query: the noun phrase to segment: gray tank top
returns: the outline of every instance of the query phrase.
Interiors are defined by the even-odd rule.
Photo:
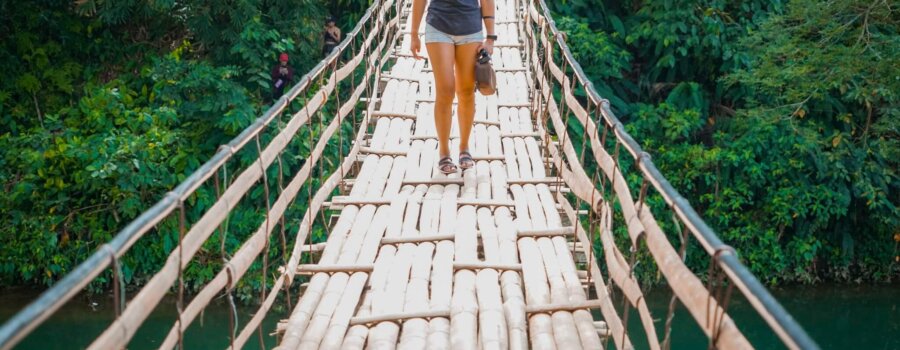
[[[425,22],[442,32],[452,35],[467,35],[476,33],[482,30],[482,21],[479,0],[431,0],[428,9],[428,13]]]

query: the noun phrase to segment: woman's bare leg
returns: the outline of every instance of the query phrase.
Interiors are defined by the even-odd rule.
[[[433,71],[435,81],[436,97],[434,107],[434,118],[439,144],[439,156],[443,157],[450,154],[449,146],[452,118],[452,104],[455,93],[454,68],[454,45],[449,43],[427,43],[426,46]]]
[[[475,108],[475,97],[474,93],[475,85],[475,78],[474,69],[476,60],[477,50],[481,44],[480,42],[466,44],[455,46],[455,60],[456,68],[455,85],[458,104],[457,108],[458,124],[460,135],[459,152],[468,151],[470,134],[473,127]]]

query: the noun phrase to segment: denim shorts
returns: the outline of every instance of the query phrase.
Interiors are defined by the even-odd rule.
[[[457,45],[460,45],[478,42],[482,42],[484,39],[483,30],[472,34],[464,35],[452,35],[442,32],[426,23],[424,35],[422,39],[424,43],[445,43]]]

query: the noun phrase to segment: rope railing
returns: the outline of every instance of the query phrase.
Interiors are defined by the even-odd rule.
[[[99,247],[95,253],[4,324],[0,330],[0,349],[10,349],[84,288],[107,268],[113,267],[116,319],[91,346],[91,348],[124,348],[140,325],[177,280],[179,293],[178,307],[179,316],[161,347],[171,348],[182,343],[182,334],[191,322],[222,289],[232,290],[260,253],[268,252],[268,238],[290,205],[320,159],[325,148],[348,114],[354,111],[361,95],[374,83],[368,78],[373,75],[381,52],[385,50],[384,29],[398,23],[386,19],[391,13],[396,18],[396,9],[387,2],[376,2],[368,9],[354,29],[347,34],[343,42],[239,135],[223,146],[205,163],[162,199],[119,232],[111,241]],[[265,187],[266,198],[265,218],[259,229],[246,240],[212,280],[203,287],[186,308],[182,308],[183,290],[182,273],[195,254],[253,186],[258,183]],[[364,77],[353,89],[349,99],[342,103],[326,129],[320,131],[319,139],[303,166],[283,189],[275,202],[270,203],[267,169],[278,159],[279,180],[282,176],[281,155],[300,128],[312,122],[313,115],[323,107],[340,82],[352,75],[362,62],[366,62]],[[173,214],[179,223],[179,245],[173,249],[164,265],[125,307],[124,287],[118,269],[120,258],[139,240]],[[184,214],[184,203],[202,186],[207,185],[210,179],[214,180],[218,198],[189,229]],[[219,194],[219,173],[226,172],[226,164],[249,143],[254,145],[259,156]],[[296,242],[287,266],[273,284],[272,292],[290,286],[301,254],[300,247],[310,232],[311,220],[304,220],[296,236]],[[321,85],[265,147],[260,144],[261,135],[301,96],[307,96],[318,80]],[[272,305],[277,294],[273,292],[264,298],[262,306],[237,337],[233,333],[230,345],[240,348]],[[333,176],[320,185],[315,197],[308,205],[306,217],[314,217],[324,201],[341,179]],[[359,149],[354,145],[347,158],[341,157],[340,174],[347,174]],[[354,57],[345,63],[340,59],[352,44]],[[321,84],[322,78],[329,73],[327,83]]]
[[[375,100],[382,82],[382,68],[395,53],[396,41],[404,36],[399,24],[408,2],[388,0],[374,2],[345,40],[252,124],[217,152],[195,172],[39,297],[0,328],[0,349],[10,349],[109,267],[112,272],[116,320],[91,344],[92,349],[125,348],[140,326],[168,292],[176,286],[178,315],[160,348],[183,347],[183,333],[214,298],[224,291],[234,309],[231,292],[262,254],[261,304],[251,318],[242,324],[235,314],[229,314],[229,348],[242,348],[256,331],[264,348],[261,324],[282,291],[292,313],[310,313],[310,305],[291,306],[290,288],[306,251],[312,256],[311,232],[316,222],[325,222],[322,206],[357,163],[359,152],[372,152],[362,146],[372,118],[380,117],[370,102],[364,114],[356,111],[362,95]],[[536,84],[530,106],[556,174],[555,194],[587,261],[588,284],[593,286],[599,301],[591,306],[599,308],[617,349],[634,348],[628,330],[631,308],[635,309],[651,349],[668,349],[672,316],[676,300],[682,303],[716,348],[748,348],[750,344],[726,313],[733,286],[737,288],[789,348],[818,348],[811,339],[707,225],[684,198],[668,182],[610,109],[609,102],[596,92],[566,44],[565,34],[558,30],[543,0],[514,0],[524,21],[517,21],[527,67]],[[126,305],[120,260],[137,241],[168,220],[176,221],[179,240],[162,267]],[[673,292],[663,337],[661,341],[634,271],[640,247],[647,249]],[[221,234],[222,269],[184,306],[184,271],[215,231]],[[266,213],[257,227],[229,257],[224,245],[230,215],[257,185],[262,187],[264,200],[257,200],[257,210]],[[680,251],[675,250],[646,202],[651,190],[663,199],[684,231]],[[711,258],[706,284],[684,264],[685,248],[689,237],[696,239]],[[190,225],[185,215],[186,203],[213,180],[216,200]],[[307,200],[289,257],[285,228],[285,215],[305,188]],[[283,157],[294,141],[309,142],[306,160],[285,182]],[[269,290],[267,283],[271,235],[279,229],[283,264]],[[634,165],[640,172],[640,186],[636,200],[619,161],[621,149],[630,154]],[[303,329],[308,317],[291,317],[281,345],[288,349],[302,341],[291,329]],[[240,152],[257,152],[252,162],[230,179],[228,162]],[[337,138],[340,149],[336,169],[326,174],[323,159],[327,146]],[[620,251],[613,236],[613,223],[621,218],[633,248]],[[350,115],[356,133],[345,155],[343,126]],[[568,131],[574,122],[584,126],[580,149]],[[622,293],[621,313],[614,303],[616,289]],[[578,88],[587,94],[584,102],[574,96]],[[277,166],[277,179],[270,179],[269,168]],[[581,209],[586,206],[587,229],[583,223]],[[551,146],[551,129],[560,136]],[[308,132],[309,140],[299,140],[300,132]],[[277,182],[273,201],[269,188]],[[602,266],[596,254],[595,246],[602,254]],[[326,117],[326,106],[336,107]],[[341,84],[350,87],[342,95]],[[559,191],[564,182],[569,191]],[[361,67],[362,79],[355,81]],[[291,117],[282,125],[285,113]],[[352,57],[342,60],[348,50]]]
[[[682,302],[710,339],[711,347],[744,348],[750,345],[726,314],[732,287],[737,287],[758,313],[789,348],[817,348],[816,344],[738,259],[733,249],[725,245],[682,196],[669,183],[652,162],[651,158],[625,130],[610,108],[609,102],[598,94],[567,46],[565,34],[557,29],[544,0],[531,0],[526,2],[523,15],[525,19],[526,49],[530,55],[532,71],[540,87],[535,106],[544,111],[552,126],[560,135],[559,149],[548,148],[560,173],[578,200],[586,202],[591,209],[591,224],[598,216],[601,245],[611,282],[606,286],[600,281],[599,269],[589,269],[599,295],[614,284],[622,290],[626,301],[623,316],[626,326],[630,308],[637,308],[651,348],[659,348],[660,343],[639,287],[632,272],[637,248],[632,248],[630,263],[612,240],[612,205],[600,202],[616,199],[633,247],[638,247],[639,240],[644,242],[678,299]],[[646,202],[650,187],[661,196],[679,222],[701,245],[711,258],[707,287],[683,262],[684,251],[677,253],[653,216]],[[630,154],[641,177],[640,195],[635,201],[619,165],[619,153],[622,148]],[[571,142],[567,141],[570,114],[584,127],[584,138],[591,144],[589,149],[583,148],[581,162]],[[609,317],[614,311],[601,308],[618,348],[630,348],[627,333],[617,316]],[[593,153],[598,171],[602,172],[600,191],[584,172],[583,155],[589,151]],[[577,84],[588,96],[585,103],[573,95]],[[607,150],[607,140],[614,142],[614,150],[611,155]],[[580,234],[580,238],[589,239],[584,245],[593,246],[593,239]],[[562,58],[561,66],[553,61],[556,54]],[[578,220],[574,214],[570,219]]]

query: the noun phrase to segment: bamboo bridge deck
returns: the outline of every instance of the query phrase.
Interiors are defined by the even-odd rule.
[[[289,319],[278,327],[284,333],[279,349],[427,348],[484,349],[526,348],[595,349],[603,347],[598,332],[606,332],[605,322],[596,323],[588,309],[599,306],[600,300],[589,300],[586,264],[577,269],[575,249],[589,243],[576,240],[570,219],[560,214],[565,198],[554,195],[564,189],[543,146],[547,141],[531,109],[532,77],[526,71],[515,23],[497,25],[500,40],[494,56],[499,85],[497,96],[476,95],[476,120],[470,145],[476,166],[448,177],[437,171],[438,149],[433,117],[434,87],[426,61],[407,57],[410,35],[405,33],[395,65],[383,75],[387,81],[377,100],[371,102],[374,128],[362,149],[361,164],[348,195],[332,198],[330,206],[341,210],[317,264],[298,267],[297,273],[315,272]],[[514,22],[514,11],[498,1],[497,22]],[[451,149],[458,149],[459,138],[452,138]],[[454,115],[453,136],[458,135]]]
[[[788,348],[816,349],[816,345],[662,175],[614,115],[607,101],[598,95],[572,55],[542,0],[496,0],[497,41],[493,57],[499,92],[492,96],[476,95],[475,123],[469,147],[476,163],[473,168],[446,177],[436,169],[438,146],[433,118],[434,84],[427,60],[414,60],[410,54],[410,9],[410,0],[375,1],[345,41],[241,134],[218,150],[206,163],[41,296],[0,328],[0,349],[9,350],[105,270],[113,280],[115,319],[89,347],[93,349],[125,349],[152,311],[176,285],[178,317],[161,343],[161,349],[182,348],[186,331],[215,297],[231,293],[255,262],[262,259],[259,307],[251,319],[239,320],[229,313],[229,329],[221,331],[230,349],[243,348],[255,334],[264,347],[263,320],[277,301],[290,311],[289,317],[264,333],[276,335],[278,349],[631,349],[633,337],[645,338],[649,349],[668,349],[677,303],[709,339],[709,348],[740,349],[753,347],[726,313],[732,292],[737,289]],[[237,250],[227,252],[221,244],[221,269],[185,304],[183,272],[214,233],[228,234],[228,217],[252,188],[265,195],[249,204],[265,216],[257,230],[248,234]],[[179,245],[170,251],[163,267],[129,300],[121,274],[121,258],[135,242],[167,221],[178,222]],[[664,318],[651,316],[634,271],[636,252],[645,252],[673,295]],[[681,244],[677,252],[645,202],[650,195],[662,199],[679,229]],[[705,281],[683,263],[685,245],[692,238],[711,259]],[[302,166],[285,174],[282,158],[301,134],[309,136]],[[350,149],[340,153],[335,170],[313,183],[314,166],[322,169],[325,149],[335,142]],[[186,219],[186,208],[204,185],[217,198],[195,218]],[[296,232],[286,239],[286,213],[297,204],[304,208]],[[281,263],[268,261],[275,229],[281,228]],[[254,162],[230,167],[237,153],[250,149]],[[327,240],[314,244],[309,241],[313,227],[326,227]],[[629,332],[629,315],[638,318],[644,331]],[[454,112],[451,151],[460,146]],[[343,128],[350,123],[356,131],[344,140]],[[628,183],[624,171],[640,181],[640,188]],[[578,146],[570,135],[574,129],[581,133]],[[612,233],[617,226],[623,236],[617,242]],[[619,166],[622,159],[634,161],[627,167]],[[300,204],[299,192],[308,194]]]

